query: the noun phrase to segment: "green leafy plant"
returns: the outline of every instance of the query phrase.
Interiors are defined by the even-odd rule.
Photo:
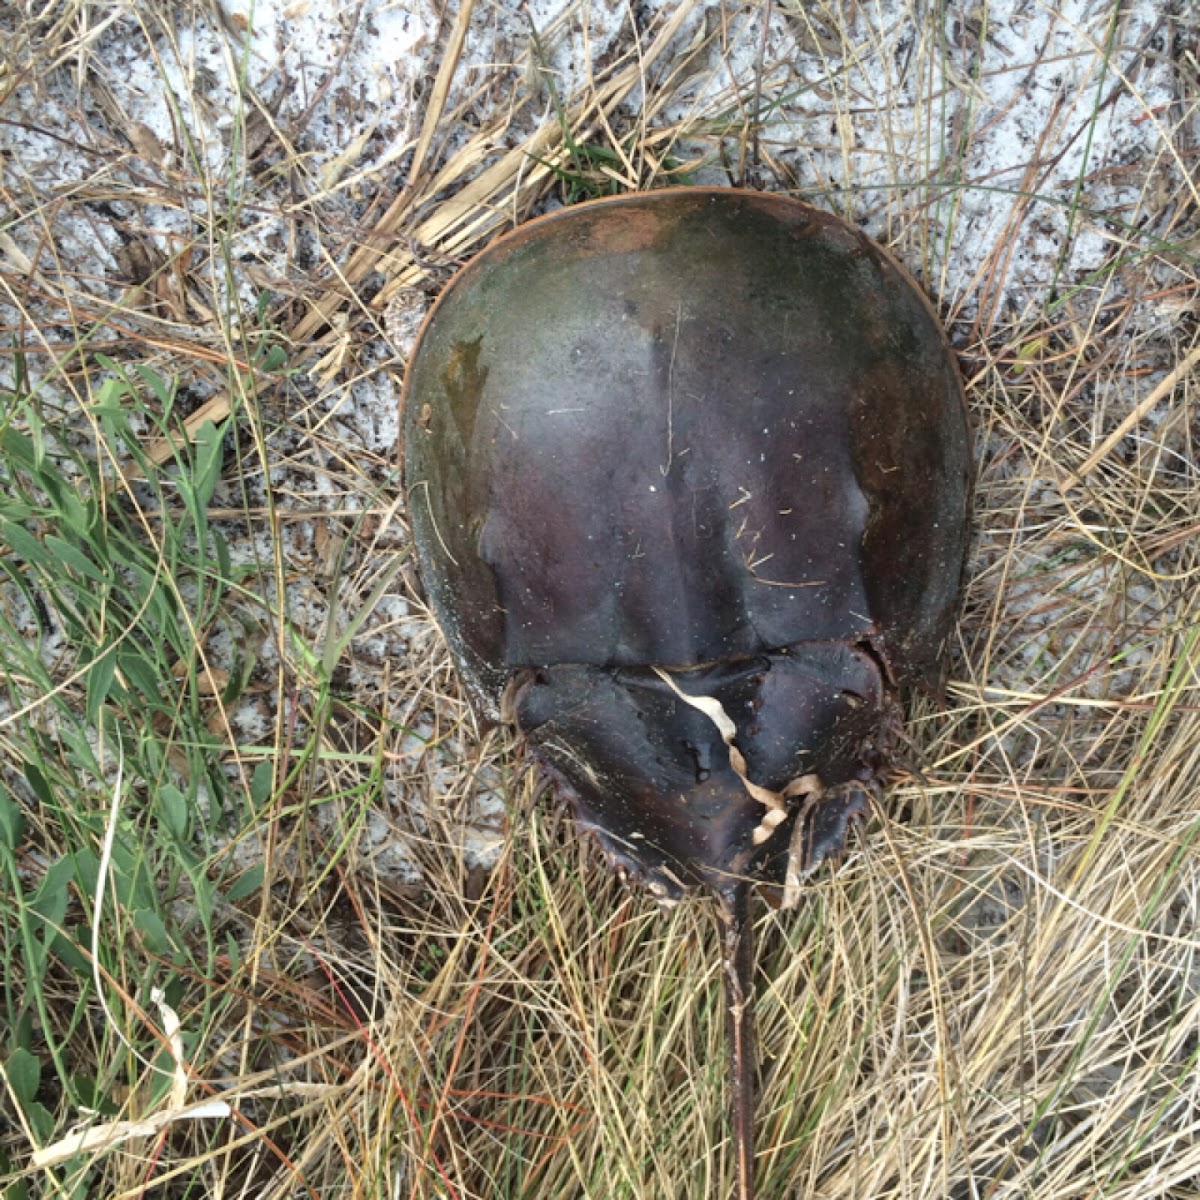
[[[0,736],[10,770],[0,781],[0,948],[5,1026],[0,1046],[9,1091],[34,1142],[44,1143],[71,1109],[102,1111],[116,1071],[141,1072],[131,1048],[155,1033],[141,1020],[125,1031],[105,1027],[112,1013],[145,1010],[151,985],[182,997],[185,979],[209,976],[222,949],[217,909],[237,883],[211,860],[211,844],[228,806],[238,800],[219,763],[226,741],[211,730],[214,718],[235,699],[240,680],[219,671],[206,656],[205,644],[227,621],[240,584],[224,537],[207,516],[221,474],[228,426],[202,425],[189,439],[181,429],[175,387],[148,368],[98,360],[106,375],[83,427],[48,409],[34,391],[13,389],[0,396],[0,637],[0,692],[8,712]],[[81,1069],[78,1041],[99,1038],[92,1069]],[[160,456],[146,450],[156,443],[170,448]],[[64,990],[77,996],[64,1010]]]

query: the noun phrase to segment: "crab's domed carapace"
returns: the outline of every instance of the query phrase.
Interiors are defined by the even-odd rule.
[[[495,719],[505,696],[535,755],[617,862],[665,895],[702,880],[719,887],[748,873],[782,882],[789,865],[803,871],[840,846],[848,819],[863,807],[861,788],[887,761],[897,722],[892,695],[899,684],[937,682],[960,590],[972,466],[963,391],[946,339],[924,295],[885,251],[846,222],[792,199],[731,190],[683,189],[623,197],[561,210],[500,238],[454,278],[429,316],[408,370],[405,407],[406,478],[413,529],[427,595],[475,701]],[[714,701],[731,723],[745,769],[738,771],[711,714]],[[791,830],[798,812],[806,813],[803,838]],[[747,783],[783,798],[774,806]]]

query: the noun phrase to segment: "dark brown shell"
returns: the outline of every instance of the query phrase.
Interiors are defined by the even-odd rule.
[[[912,280],[878,245],[841,220],[792,199],[724,189],[687,189],[616,198],[558,211],[499,239],[457,275],[430,314],[409,367],[405,391],[406,480],[415,542],[430,602],[475,701],[497,719],[504,699],[539,760],[617,861],[667,895],[700,881],[722,889],[748,874],[778,883],[797,861],[794,821],[804,811],[803,871],[841,847],[847,822],[864,808],[861,786],[889,764],[896,721],[893,693],[902,684],[937,685],[961,585],[972,471],[962,385],[938,320]],[[680,696],[715,698],[733,724],[746,769],[738,773],[712,719]],[[788,815],[771,831],[745,779],[775,794]]]

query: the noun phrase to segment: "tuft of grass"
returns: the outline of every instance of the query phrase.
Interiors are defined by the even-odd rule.
[[[216,722],[245,686],[242,673],[214,666],[205,648],[236,620],[242,577],[208,511],[222,471],[226,425],[203,424],[190,438],[180,433],[175,387],[148,367],[127,371],[100,355],[95,403],[64,420],[16,359],[15,388],[0,393],[0,569],[5,585],[0,617],[0,762],[0,897],[0,942],[4,947],[4,1070],[16,1118],[34,1145],[45,1145],[81,1111],[115,1113],[113,1096],[141,1090],[140,1102],[154,1107],[170,1085],[161,1033],[147,1019],[153,990],[178,1006],[187,995],[201,1024],[226,1020],[229,998],[199,986],[227,951],[220,908],[254,887],[199,847],[245,817],[236,791],[220,768]],[[171,441],[171,454],[159,466],[143,450],[149,430]]]

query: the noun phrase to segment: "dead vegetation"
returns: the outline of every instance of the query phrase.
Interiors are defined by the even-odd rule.
[[[913,701],[925,778],[894,789],[839,874],[820,877],[797,913],[760,916],[760,1193],[777,1198],[1200,1197],[1197,798],[1200,793],[1200,485],[1197,312],[1199,61],[1188,5],[986,5],[934,22],[924,6],[777,2],[765,41],[762,8],[692,3],[556,9],[552,20],[476,3],[413,12],[429,31],[388,104],[372,100],[351,71],[388,6],[339,4],[329,69],[304,72],[265,56],[245,8],[64,1],[3,10],[1,287],[7,375],[0,426],[0,943],[5,977],[0,1177],[14,1195],[703,1197],[726,1194],[730,1177],[716,930],[703,904],[665,914],[619,886],[543,802],[502,737],[476,729],[416,590],[406,540],[394,410],[405,352],[385,323],[415,288],[429,295],[488,238],[557,199],[701,180],[793,191],[862,222],[916,271],[945,314],[978,422],[977,544],[947,702]]]

